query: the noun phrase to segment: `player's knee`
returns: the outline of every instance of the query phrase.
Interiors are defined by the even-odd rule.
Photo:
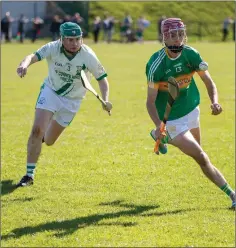
[[[204,167],[208,165],[209,163],[209,159],[207,154],[203,151],[201,151],[196,157],[195,159],[201,167]]]
[[[52,146],[55,142],[56,141],[45,139],[44,137],[44,141],[47,146]]]
[[[34,138],[38,138],[42,139],[44,134],[44,130],[39,126],[35,125],[32,129],[31,137],[32,136]]]

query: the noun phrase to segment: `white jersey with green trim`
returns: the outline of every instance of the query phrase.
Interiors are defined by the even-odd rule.
[[[104,68],[101,64],[94,52],[91,48],[84,44],[81,47],[78,53],[73,57],[68,57],[65,53],[60,40],[56,40],[58,41],[50,42],[38,49],[35,53],[39,60],[46,58],[48,64],[48,68],[49,72],[48,76],[43,82],[52,89],[59,95],[72,99],[76,99],[81,100],[86,95],[86,90],[83,86],[81,81],[81,77],[80,73],[83,68],[89,80],[91,80],[91,73],[98,81],[107,76],[106,72]]]

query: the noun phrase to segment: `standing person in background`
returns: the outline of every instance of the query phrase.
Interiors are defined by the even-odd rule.
[[[161,26],[162,21],[166,19],[166,16],[163,15],[157,22],[157,28],[158,36],[157,34],[158,37],[157,38],[160,43],[162,43],[162,39]]]
[[[121,21],[119,21],[119,25],[120,37],[120,42],[122,43],[127,42],[126,31],[126,27],[124,25],[123,20]]]
[[[63,23],[68,22],[70,22],[72,19],[71,15],[65,15],[63,19]]]
[[[81,28],[83,33],[84,37],[87,36],[87,31],[85,29],[85,25],[84,18],[79,14],[81,13],[76,12],[72,18],[71,17],[71,22],[78,24]]]
[[[103,34],[103,40],[106,41],[108,40],[108,34],[109,22],[109,18],[108,14],[105,14],[102,22]]]
[[[5,41],[7,42],[11,42],[12,36],[12,34],[11,25],[14,20],[15,19],[10,16],[10,12],[8,12],[10,11],[6,12],[5,16],[1,21],[1,29],[2,33],[4,36]]]
[[[25,24],[29,22],[29,19],[26,18],[24,14],[21,14],[19,19],[18,22],[18,28],[17,35],[17,39],[22,43],[24,42],[25,32]]]
[[[71,22],[73,22],[81,26],[83,25],[84,20],[80,14],[81,13],[76,12],[72,18],[71,17]]]
[[[63,20],[62,21],[58,15],[54,15],[52,21],[50,28],[50,32],[52,33],[52,41],[54,41],[58,39],[60,35],[59,28],[60,30],[60,25],[62,24]]]
[[[186,27],[180,18],[169,18],[162,21],[161,30],[165,47],[154,53],[151,57],[146,66],[146,73],[148,86],[146,106],[150,117],[155,125],[155,129],[151,131],[151,135],[154,140],[161,140],[159,149],[161,153],[166,153],[167,149],[166,142],[180,149],[186,155],[194,159],[201,169],[205,176],[231,198],[233,210],[236,206],[236,200],[234,191],[227,182],[222,173],[213,165],[208,156],[201,146],[200,113],[200,95],[193,76],[196,71],[206,87],[211,102],[210,107],[213,115],[218,115],[222,112],[222,108],[219,102],[217,88],[208,70],[208,65],[202,58],[196,49],[186,45],[187,40]],[[173,105],[167,121],[165,135],[161,130],[161,125],[164,115],[168,97],[168,78],[173,76],[176,80],[180,89],[180,93]]]
[[[137,27],[136,34],[137,40],[141,43],[143,43],[143,35],[145,28],[147,28],[150,24],[151,23],[142,16],[141,15],[137,21]]]
[[[93,22],[93,26],[92,29],[93,27],[93,32],[94,42],[97,43],[98,41],[100,31],[101,27],[101,18],[98,16],[96,16]]]
[[[223,27],[222,32],[223,36],[222,37],[222,41],[226,41],[227,38],[229,33],[229,25],[233,23],[233,20],[229,17],[227,18],[223,21]]]
[[[32,42],[34,43],[38,37],[38,35],[39,35],[44,22],[41,18],[37,16],[37,17],[32,19],[33,24],[32,35]]]
[[[108,20],[107,35],[107,43],[111,43],[113,34],[114,32],[114,28],[115,20],[113,16],[110,16]]]
[[[49,74],[45,79],[40,91],[35,108],[35,117],[30,136],[28,140],[27,151],[26,173],[16,186],[20,187],[34,184],[35,167],[41,152],[42,142],[49,146],[53,145],[68,125],[69,126],[79,109],[82,101],[86,94],[86,90],[83,86],[81,79],[81,70],[84,70],[89,78],[91,72],[98,82],[103,100],[108,104],[109,92],[109,85],[106,72],[104,68],[98,59],[93,50],[83,43],[82,34],[82,30],[78,24],[70,22],[66,22],[60,26],[60,34],[61,38],[59,40],[47,43],[35,52],[25,57],[20,63],[17,69],[17,73],[21,78],[25,76],[29,66],[44,59],[47,59]],[[111,102],[109,105],[102,108],[106,111],[110,112],[112,107]]]
[[[132,40],[132,36],[133,32],[132,28],[133,20],[129,13],[126,13],[126,15],[123,21],[124,29],[125,30],[126,42],[131,42]]]

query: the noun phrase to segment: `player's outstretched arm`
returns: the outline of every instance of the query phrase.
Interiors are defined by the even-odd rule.
[[[211,101],[211,105],[212,113],[213,115],[217,115],[221,113],[222,112],[222,108],[218,102],[218,95],[217,88],[212,78],[211,77],[210,73],[206,70],[207,71],[199,71],[198,73],[205,85],[207,89],[209,97]]]
[[[31,54],[27,56],[21,61],[21,62],[17,68],[17,73],[21,78],[25,76],[27,72],[27,68],[32,64],[38,61],[39,61],[38,58],[35,54]]]

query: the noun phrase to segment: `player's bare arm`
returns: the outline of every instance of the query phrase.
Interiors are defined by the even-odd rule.
[[[100,91],[102,95],[102,97],[104,101],[108,101],[109,93],[109,84],[107,79],[106,77],[98,81],[100,89]]]
[[[147,97],[146,106],[150,117],[154,123],[156,127],[155,136],[159,139],[163,138],[163,136],[160,132],[160,129],[161,121],[158,114],[156,109],[155,102],[158,93],[158,89],[154,88],[148,87],[147,93]]]
[[[27,68],[34,63],[36,63],[38,61],[38,57],[34,54],[31,54],[27,56],[22,60],[17,69],[17,73],[21,78],[25,76],[27,72]]]
[[[207,89],[208,93],[209,96],[212,104],[211,105],[212,113],[213,115],[217,115],[221,113],[222,112],[222,108],[218,102],[218,95],[217,88],[215,84],[208,71],[199,71],[198,73],[205,85]]]
[[[107,111],[111,111],[112,107],[112,105],[109,101],[109,84],[107,79],[106,77],[98,81],[100,89],[100,91],[102,95],[103,100],[107,103],[107,105],[102,107]]]

